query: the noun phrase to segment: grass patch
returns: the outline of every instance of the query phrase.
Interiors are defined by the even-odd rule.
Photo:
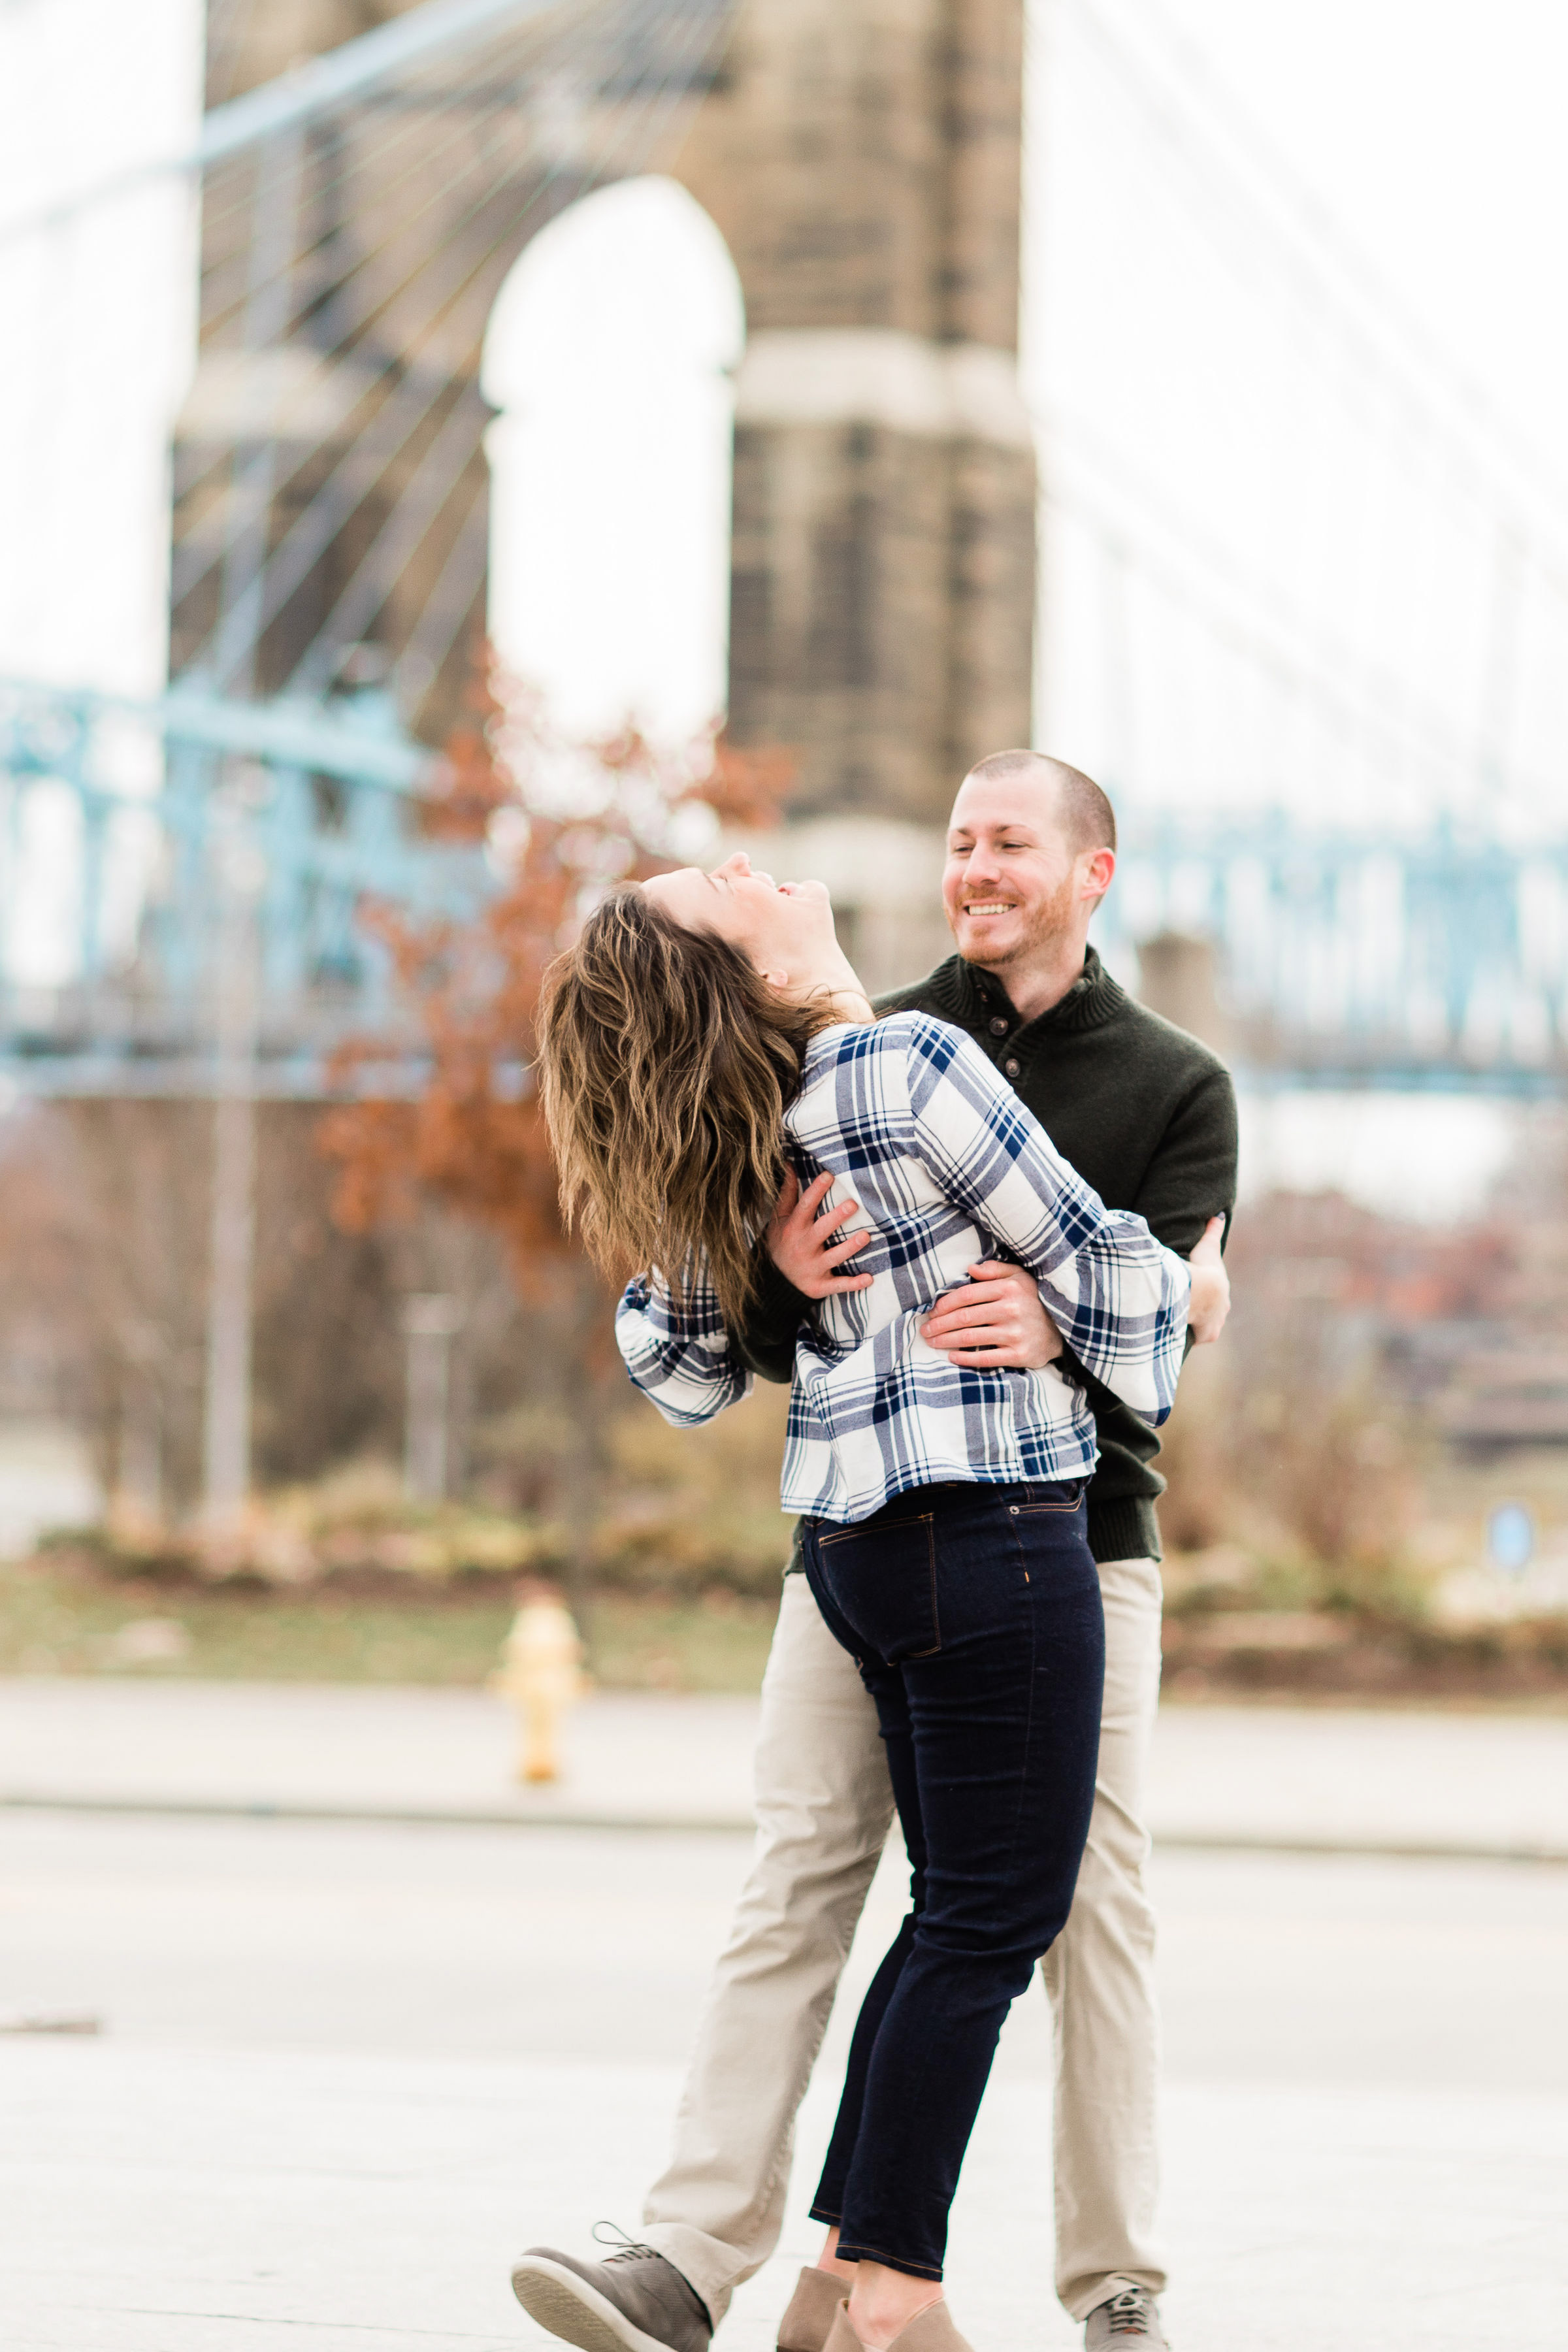
[[[231,1586],[205,1590],[91,1577],[45,1559],[0,1567],[0,1674],[158,1675],[195,1678],[478,1686],[496,1665],[513,1607],[507,1592],[411,1593],[407,1599],[363,1599],[330,1591],[295,1596]],[[777,1603],[719,1595],[678,1604],[649,1598],[607,1595],[595,1605],[591,1630],[595,1677],[605,1688],[745,1693],[759,1688]]]

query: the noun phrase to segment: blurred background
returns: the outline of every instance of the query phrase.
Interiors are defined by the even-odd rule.
[[[941,957],[937,832],[956,777],[986,749],[1031,740],[1089,769],[1120,806],[1126,853],[1098,943],[1124,981],[1230,1056],[1245,1105],[1237,1311],[1226,1349],[1193,1367],[1172,1435],[1173,1686],[1556,1691],[1568,1661],[1565,1071],[1568,508],[1560,482],[1568,340],[1550,284],[1566,173],[1548,129],[1568,37],[1542,6],[1329,8],[1288,23],[1218,0],[1088,0],[833,11],[668,0],[484,6],[18,0],[1,14],[0,753],[5,832],[0,994],[0,1531],[10,1668],[222,1672],[472,1680],[486,1669],[520,1567],[566,1578],[608,1680],[750,1687],[776,1591],[775,1398],[692,1443],[666,1436],[594,1355],[596,1313],[552,1223],[525,1094],[529,982],[579,884],[774,827],[768,863],[826,876],[870,984],[904,981]],[[431,943],[465,940],[463,1068],[432,1039],[455,1015]]]
[[[1377,2149],[1511,2148],[1530,2175],[1487,2175],[1521,2294],[1528,2204],[1563,2152],[1568,1531],[1568,320],[1560,299],[1568,23],[1546,0],[1330,0],[1302,11],[1215,0],[0,0],[0,1796],[19,1808],[3,1897],[18,1929],[0,1992],[22,2022],[73,2003],[152,2048],[368,2048],[676,2063],[744,1854],[747,1744],[787,1539],[777,1507],[782,1392],[679,1436],[632,1397],[606,1340],[608,1301],[561,1234],[526,1064],[537,977],[586,893],[608,877],[741,845],[831,884],[848,950],[877,989],[941,959],[941,824],[973,759],[1030,740],[1090,772],[1118,805],[1124,856],[1095,939],[1121,980],[1231,1061],[1244,1118],[1229,1330],[1189,1367],[1168,1435],[1166,1676],[1157,1800],[1173,2072],[1190,2087],[1178,2228],[1207,2252],[1212,2341],[1246,2263],[1197,2190],[1228,2147],[1273,2148],[1295,2219],[1223,2195],[1250,2248],[1290,2244],[1300,2315],[1391,2184]],[[521,1580],[565,1594],[592,1675],[555,1791],[517,1792],[499,1663]],[[1458,2170],[1397,2209],[1435,2263],[1477,2183]],[[1421,2324],[1490,2342],[1483,2265]],[[1001,2076],[987,2180],[1039,2128]],[[1531,2111],[1378,2105],[1411,2088],[1541,2096]],[[1256,2086],[1352,2083],[1370,2105],[1246,2105]],[[610,1856],[645,1939],[622,1949],[597,1892]],[[1021,2082],[1049,2072],[1040,2017],[1008,2029]]]

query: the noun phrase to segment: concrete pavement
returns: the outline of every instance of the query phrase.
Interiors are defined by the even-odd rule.
[[[158,2053],[93,2046],[15,2050],[5,2056],[0,2182],[6,2216],[0,2286],[9,2352],[426,2352],[441,2346],[491,2352],[549,2345],[510,2298],[508,2257],[531,2241],[585,2248],[587,2222],[603,2213],[634,2227],[642,2186],[659,2159],[679,2076],[672,2067]],[[1503,2352],[1552,2342],[1551,2315],[1562,2309],[1561,2186],[1568,2167],[1568,2102],[1476,2095],[1258,2087],[1179,2087],[1167,2103],[1167,2225],[1181,2259],[1166,2316],[1184,2352]],[[955,2211],[949,2289],[957,2319],[983,2352],[1026,2345],[1063,2352],[1079,2338],[1052,2297],[1041,2201],[1049,2153],[1047,2105],[1029,2086],[999,2082],[984,2108]],[[800,2202],[832,2116],[826,2084],[808,2103],[794,2209],[780,2257],[742,2292],[720,2342],[730,2352],[765,2352],[797,2263],[816,2250]]]
[[[635,2231],[644,2183],[660,2160],[681,2061],[750,1848],[745,1835],[394,1825],[25,1810],[0,1816],[0,2009],[92,2008],[106,2025],[100,2042],[0,2042],[0,2343],[19,2352],[349,2352],[509,2345],[548,2352],[507,2294],[510,2253],[540,2238],[582,2248],[600,2215]],[[1169,1852],[1155,1859],[1168,2071],[1166,2225],[1175,2280],[1168,2308],[1179,2352],[1510,2352],[1538,2343],[1567,2285],[1560,2220],[1568,2186],[1568,1872],[1510,1864]],[[1047,2006],[1037,1991],[1014,2006],[955,2211],[952,2293],[979,2352],[1066,2352],[1076,2337],[1050,2294],[1047,2238],[1051,2057]],[[784,2254],[743,2295],[717,2352],[761,2352],[812,2233],[803,2219],[859,1997],[903,1906],[897,1852],[878,1874],[805,2114]]]
[[[722,1943],[751,1853],[746,1835],[481,1829],[20,1811],[0,1817],[0,2011],[88,2011],[113,2038],[158,2047],[679,2063],[689,2047],[713,1957]],[[1527,2091],[1568,2096],[1568,1872],[1528,1866],[1163,1850],[1153,1860],[1166,2064],[1181,2081]],[[857,2004],[907,1902],[907,1871],[895,1841],[876,1877],[821,2062],[830,2076],[841,2067]],[[1048,2085],[1053,2063],[1046,2004],[1031,1997],[1016,2004],[1003,2039],[1005,2074]]]
[[[597,1693],[569,1718],[563,1781],[545,1792],[515,1786],[513,1719],[498,1697],[471,1691],[125,1679],[0,1680],[0,1804],[271,1812],[327,1818],[705,1828],[748,1827],[755,1700]],[[1166,1708],[1162,1715],[1152,1778],[1153,1827],[1162,1844],[1568,1858],[1568,1717],[1229,1706]]]
[[[599,1696],[574,1721],[566,1782],[541,1798],[513,1789],[508,1712],[483,1694],[123,1680],[0,1683],[0,2011],[92,2011],[106,2026],[100,2042],[0,2040],[0,2340],[9,2352],[402,2352],[550,2347],[509,2296],[509,2256],[538,2240],[580,2248],[601,2215],[636,2231],[643,2187],[661,2160],[683,2054],[744,1867],[752,1701]],[[1561,2221],[1568,2189],[1568,1872],[1490,1860],[1383,1859],[1361,1847],[1568,1853],[1568,1724],[1559,1719],[1229,1708],[1168,1710],[1154,1766],[1166,2054],[1167,2317],[1181,2352],[1513,2352],[1547,2341],[1568,2287]],[[950,2293],[978,2352],[1065,2352],[1079,2340],[1049,2287],[1049,2014],[1036,1992],[1010,2017],[955,2210]],[[805,2215],[857,2005],[905,1899],[896,1844],[879,1873],[805,2111],[784,2248],[739,2297],[717,2352],[765,2352],[797,2263],[815,2250]]]

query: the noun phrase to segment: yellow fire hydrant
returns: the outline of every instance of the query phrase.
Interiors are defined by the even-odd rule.
[[[502,1646],[502,1661],[490,1684],[509,1699],[520,1715],[521,1737],[515,1778],[523,1783],[552,1783],[560,1777],[559,1730],[563,1715],[583,1694],[584,1644],[557,1588],[541,1580],[526,1579],[516,1587],[517,1612]]]

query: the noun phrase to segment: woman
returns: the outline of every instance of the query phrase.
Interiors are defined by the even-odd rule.
[[[1107,1213],[968,1038],[921,1014],[874,1023],[818,884],[778,890],[741,858],[705,875],[690,868],[612,898],[549,977],[541,1020],[541,1079],[566,1205],[602,1259],[644,1267],[623,1298],[616,1333],[632,1377],[672,1422],[702,1422],[748,1390],[725,1333],[746,1304],[758,1243],[784,1175],[831,1174],[869,1230],[848,1285],[798,1339],[781,1499],[802,1515],[806,1573],[827,1625],[855,1658],[877,1706],[913,1876],[913,1906],[866,2000],[853,2041],[843,2101],[813,2210],[856,2273],[829,2352],[949,2352],[961,2343],[941,2295],[947,2213],[1005,2011],[1067,1918],[1092,1803],[1103,1656],[1099,1581],[1085,1538],[1082,1490],[1096,1454],[1085,1397],[1058,1365],[1028,1373],[961,1370],[920,1339],[920,1322],[975,1261],[1005,1254],[1029,1268],[1076,1359],[1153,1423],[1170,1409],[1188,1316],[1189,1272],[1131,1214]]]

